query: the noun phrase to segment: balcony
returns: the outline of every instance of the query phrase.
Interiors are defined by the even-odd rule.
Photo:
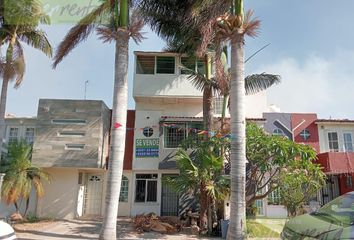
[[[354,173],[354,152],[324,152],[326,153],[321,153],[317,155],[318,159],[317,158],[317,163],[318,163],[323,167],[323,171],[328,174],[335,174],[350,173]]]
[[[190,98],[202,98],[202,92],[196,89],[188,79],[188,75],[180,69],[181,64],[185,65],[202,73],[203,67],[203,63],[198,61],[194,62],[190,67],[179,55],[172,53],[139,52],[135,52],[135,70],[133,88],[133,95],[136,100],[146,97]]]

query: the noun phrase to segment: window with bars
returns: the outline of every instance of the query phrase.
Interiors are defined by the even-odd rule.
[[[135,202],[156,202],[157,200],[157,174],[136,174],[136,178],[135,197]]]
[[[275,189],[275,190],[271,192],[268,196],[268,205],[280,205],[281,203],[281,198],[280,191],[277,189]]]
[[[25,141],[29,144],[33,144],[34,140],[34,133],[35,129],[33,128],[26,128],[25,135]]]
[[[216,115],[220,115],[222,114],[223,104],[223,97],[218,97],[214,98],[214,114]]]
[[[328,132],[328,136],[329,150],[332,152],[338,152],[339,150],[338,136],[337,132]]]
[[[183,123],[179,122],[181,123],[166,123],[164,127],[164,147],[167,148],[177,148],[181,145],[183,141],[187,139],[187,138],[192,140],[199,141],[203,137],[197,133],[204,128],[202,122],[197,122]]]
[[[180,71],[181,71],[181,74],[188,75],[189,75],[196,71],[196,63],[195,58],[187,57],[182,57],[181,59],[181,63],[183,67]]]
[[[9,140],[8,138],[9,143],[16,142],[18,140],[19,134],[18,136],[19,132],[19,128],[11,127],[9,131]]]
[[[345,133],[343,134],[344,144],[344,150],[347,152],[353,152],[353,147],[352,134],[350,133]]]
[[[121,186],[119,200],[121,202],[128,202],[128,195],[129,185],[129,181],[127,177],[126,176],[122,176]]]
[[[156,73],[159,74],[174,74],[175,72],[175,57],[159,56],[157,56],[156,59]]]

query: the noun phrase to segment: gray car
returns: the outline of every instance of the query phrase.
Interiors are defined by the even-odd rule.
[[[325,205],[317,211],[309,214],[306,214],[292,218],[286,223],[281,234],[281,239],[332,239],[330,240],[339,239],[354,239],[354,192],[350,192],[337,198]]]

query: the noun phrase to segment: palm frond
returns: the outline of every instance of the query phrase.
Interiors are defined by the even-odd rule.
[[[136,8],[132,13],[130,17],[129,32],[130,37],[133,39],[136,44],[140,44],[142,41],[143,40],[147,38],[145,37],[144,36],[145,32],[142,32],[142,30],[144,26],[144,21],[141,14],[140,13]]]
[[[52,49],[51,45],[48,40],[44,31],[38,30],[33,30],[31,31],[26,31],[18,35],[18,38],[22,41],[36,49],[41,51],[46,55],[49,57],[52,57]]]
[[[15,49],[15,58],[13,62],[13,65],[14,71],[16,75],[15,83],[14,87],[17,88],[19,87],[23,80],[25,72],[26,67],[23,50],[21,44],[17,41],[16,40]]]
[[[70,30],[59,45],[56,51],[54,58],[53,68],[56,68],[58,64],[62,61],[64,57],[68,55],[77,45],[83,41],[85,41],[95,28],[96,27],[95,23],[101,18],[103,13],[104,13],[109,9],[111,5],[111,1],[106,1],[98,7],[93,11],[82,19],[81,19],[77,25],[70,29]]]
[[[280,83],[281,77],[278,75],[262,73],[263,74],[256,74],[250,75],[245,78],[245,84],[246,94],[249,95],[254,94],[256,93],[264,90],[275,84],[276,84]]]
[[[254,18],[252,19],[253,14],[253,10],[249,10],[246,14],[245,19],[243,23],[243,30],[246,35],[253,38],[257,37],[259,35],[259,31],[261,23],[261,22],[258,18]]]

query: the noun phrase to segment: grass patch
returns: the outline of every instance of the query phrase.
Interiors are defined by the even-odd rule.
[[[248,220],[247,223],[247,235],[252,238],[278,238],[280,237],[279,233],[276,232],[261,224],[260,223]]]

